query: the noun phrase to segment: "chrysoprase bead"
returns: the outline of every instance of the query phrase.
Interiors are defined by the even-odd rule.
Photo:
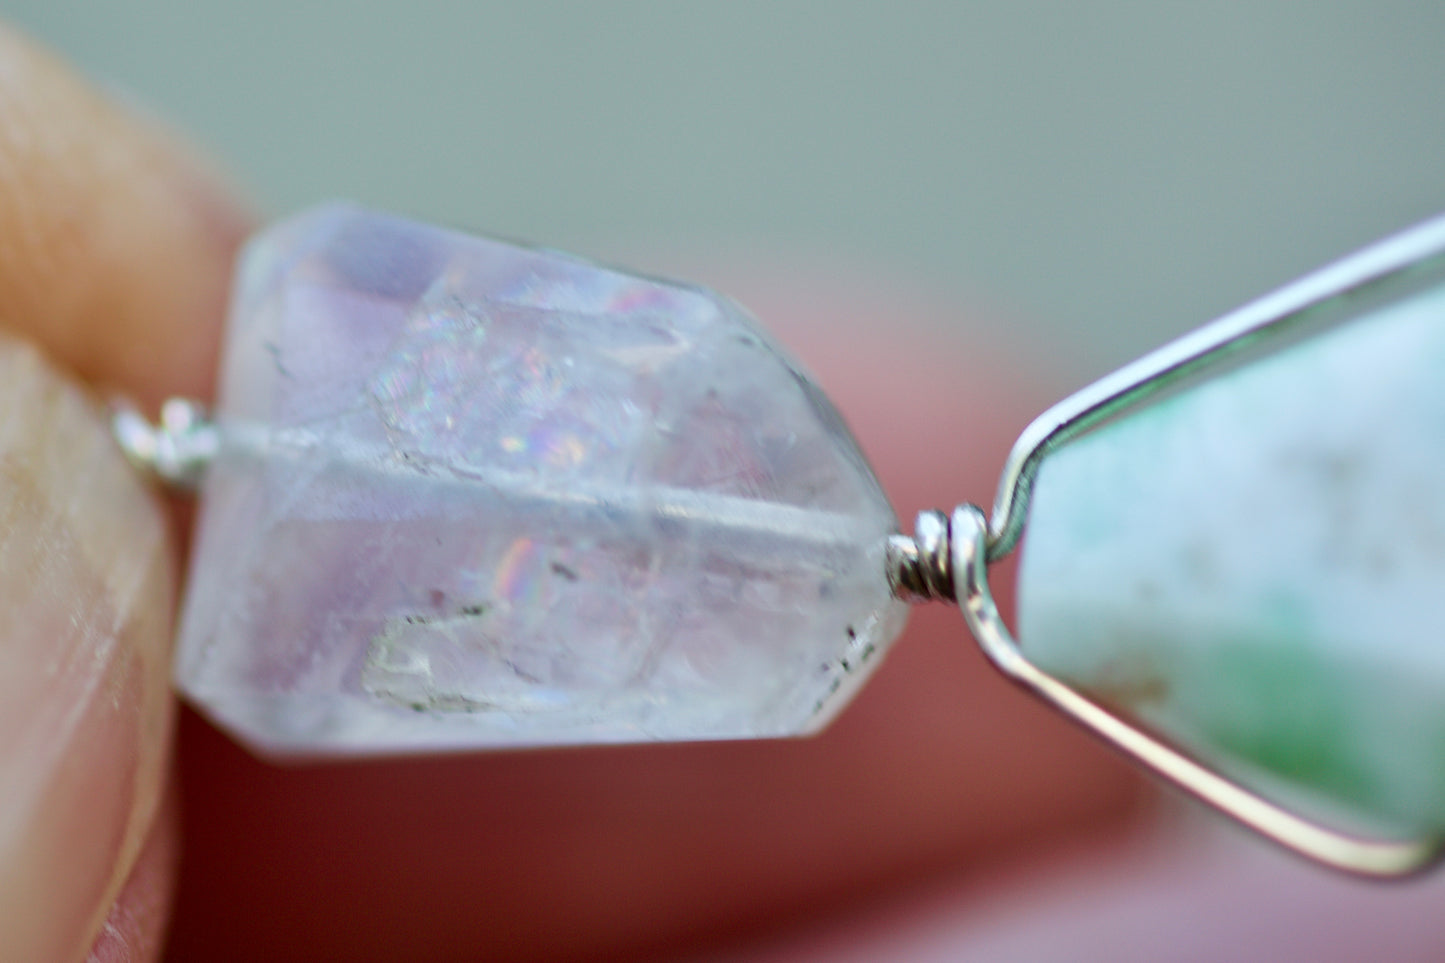
[[[365,753],[533,744],[781,736],[816,730],[846,701],[900,629],[905,609],[889,595],[882,554],[895,517],[841,420],[811,382],[739,309],[709,292],[620,273],[573,259],[337,206],[300,217],[253,240],[239,273],[217,412],[224,448],[207,477],[180,644],[178,683],[206,712],[257,748],[278,753]]]
[[[1436,285],[1413,288],[1316,335],[1129,415],[1063,448],[1045,461],[1036,487],[1023,551],[1018,628],[1023,650],[1043,667],[1143,721],[1222,770],[1318,814],[1360,817],[1369,825],[1408,830],[1445,826],[1445,287]]]

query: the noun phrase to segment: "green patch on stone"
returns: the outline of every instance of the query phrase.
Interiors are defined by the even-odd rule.
[[[1381,751],[1403,754],[1414,748],[1413,755],[1420,778],[1420,785],[1412,793],[1402,793],[1400,816],[1410,821],[1416,829],[1428,831],[1438,831],[1445,827],[1445,706],[1434,705],[1434,713],[1424,713],[1417,727],[1418,740],[1411,740],[1406,736],[1397,738],[1396,744]],[[1426,698],[1432,703],[1438,703],[1438,699],[1431,698],[1433,693],[1407,692],[1404,697],[1418,702]]]
[[[1339,668],[1321,659],[1308,640],[1297,638],[1285,641],[1278,637],[1238,638],[1222,641],[1212,654],[1210,669],[1219,696],[1207,718],[1201,720],[1204,735],[1216,750],[1243,760],[1282,779],[1338,801],[1378,813],[1381,808],[1380,787],[1356,749],[1351,691]]]

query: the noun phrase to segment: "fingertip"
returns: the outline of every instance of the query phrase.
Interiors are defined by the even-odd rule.
[[[126,391],[148,405],[171,393],[208,393],[234,253],[250,219],[198,154],[152,120],[93,88],[55,57],[13,29],[0,25],[0,318],[0,325],[43,346],[52,357],[90,382]]]

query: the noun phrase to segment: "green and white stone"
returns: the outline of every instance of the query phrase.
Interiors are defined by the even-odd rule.
[[[1128,415],[1062,448],[1045,461],[1034,493],[1021,570],[1018,627],[1022,647],[1037,664],[1116,708],[1121,708],[1228,774],[1314,812],[1349,813],[1402,832],[1445,828],[1445,285],[1438,283]]]

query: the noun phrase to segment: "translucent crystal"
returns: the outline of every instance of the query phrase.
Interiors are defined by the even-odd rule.
[[[1347,296],[1321,310],[1345,316],[1337,326],[1140,411],[1060,450],[1045,462],[1034,495],[1021,572],[1019,632],[1024,649],[1042,666],[1138,717],[1217,767],[1295,806],[1379,828],[1415,832],[1445,825],[1445,498],[1445,270],[1437,262],[1433,274],[1412,272],[1389,289]]]
[[[217,413],[224,449],[207,476],[177,665],[181,688],[210,715],[262,751],[313,753],[383,752],[528,744],[779,736],[810,732],[827,722],[871,669],[904,621],[884,579],[883,547],[895,517],[840,419],[814,386],[739,309],[709,292],[620,273],[559,256],[338,206],[300,217],[253,240],[238,277]]]

